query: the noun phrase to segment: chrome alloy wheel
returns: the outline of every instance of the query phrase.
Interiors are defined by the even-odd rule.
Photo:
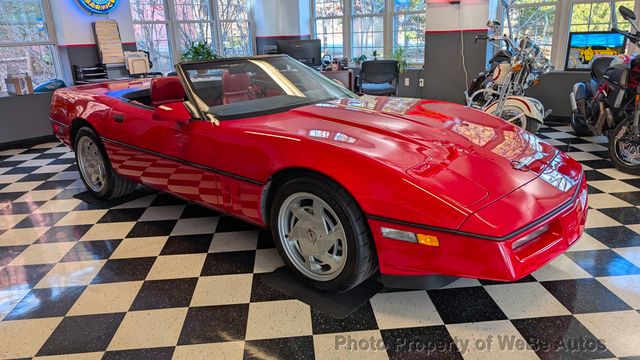
[[[527,130],[527,118],[523,112],[516,108],[509,108],[504,109],[501,115],[501,118],[508,122]]]
[[[624,163],[629,166],[636,166],[640,165],[640,135],[633,134],[629,126],[624,126],[618,135],[617,133],[614,139],[613,139],[616,151],[616,156]]]
[[[345,231],[338,217],[332,208],[323,200],[317,196],[310,193],[302,192],[292,194],[283,202],[278,214],[278,231],[279,237],[288,258],[299,271],[309,278],[318,281],[329,281],[337,277],[345,267],[347,256],[347,241]]]
[[[105,178],[106,169],[104,161],[99,148],[90,137],[84,136],[78,141],[76,149],[79,169],[86,183],[93,192],[100,192],[104,188],[106,179]]]

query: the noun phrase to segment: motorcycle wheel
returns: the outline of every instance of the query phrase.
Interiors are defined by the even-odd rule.
[[[540,122],[528,116],[523,115],[524,121],[522,121],[519,119],[512,122],[511,123],[524,129],[531,133],[536,134],[542,125]],[[513,118],[522,115],[523,113],[521,109],[513,106],[505,106],[500,117],[505,120],[508,121]]]
[[[587,136],[592,135],[591,131],[590,130],[586,124],[580,120],[576,118],[576,114],[572,114],[570,123],[575,133],[579,136]]]
[[[640,134],[633,134],[631,130],[630,121],[626,120],[619,123],[611,133],[610,140],[608,145],[610,158],[616,168],[623,172],[635,175],[640,175]]]

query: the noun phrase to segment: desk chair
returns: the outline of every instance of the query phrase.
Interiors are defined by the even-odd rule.
[[[360,74],[356,79],[357,91],[361,92],[365,94],[382,96],[397,95],[398,71],[398,62],[394,60],[374,60],[372,61],[364,61],[362,64],[362,68]]]

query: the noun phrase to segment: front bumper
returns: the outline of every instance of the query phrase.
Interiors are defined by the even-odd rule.
[[[502,239],[494,239],[456,231],[439,231],[434,228],[411,225],[377,218],[368,220],[375,241],[379,262],[381,275],[414,277],[432,275],[442,275],[502,281],[515,281],[537,270],[564,252],[579,239],[584,230],[587,213],[587,189],[584,175],[572,197],[548,216],[539,219],[531,226],[527,226],[525,231],[518,231],[513,236]],[[411,232],[436,236],[439,241],[439,246],[429,246],[386,238],[381,235],[382,226]],[[545,227],[549,227],[546,232],[520,246],[518,241]]]

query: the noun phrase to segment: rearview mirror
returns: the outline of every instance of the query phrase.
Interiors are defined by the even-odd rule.
[[[152,115],[152,119],[156,121],[160,121],[173,122],[180,124],[186,124],[190,121],[192,117],[190,113],[183,102],[175,102],[158,106],[154,111]]]
[[[629,21],[634,20],[636,20],[636,16],[634,12],[630,9],[624,6],[620,6],[618,10],[624,19]]]

